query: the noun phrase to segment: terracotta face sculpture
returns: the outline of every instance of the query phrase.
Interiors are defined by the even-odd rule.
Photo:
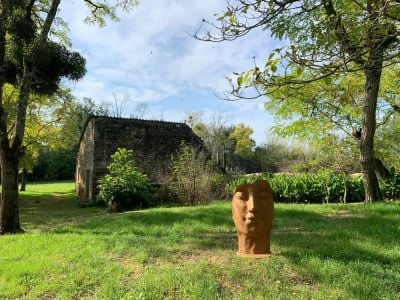
[[[241,256],[250,257],[266,257],[270,255],[270,235],[273,217],[274,206],[272,189],[266,180],[258,180],[251,184],[244,184],[237,187],[233,196],[232,207],[233,220],[237,230],[238,236],[238,249],[237,254]]]

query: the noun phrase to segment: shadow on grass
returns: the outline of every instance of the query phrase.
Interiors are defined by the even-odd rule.
[[[160,256],[160,253],[170,254],[168,247],[175,246],[172,244],[181,244],[182,247],[204,250],[214,249],[233,249],[236,238],[229,211],[226,207],[204,207],[179,208],[169,209],[163,208],[142,210],[118,214],[111,214],[105,213],[76,226],[62,226],[51,231],[58,234],[74,233],[72,234],[87,234],[96,235],[103,239],[108,239],[127,242],[131,241],[133,246],[151,249],[157,248],[157,251],[150,251]]]
[[[293,209],[287,210],[278,210],[272,238],[272,243],[279,253],[297,267],[302,274],[312,277],[314,281],[330,285],[334,282],[343,282],[347,285],[342,288],[354,298],[359,299],[374,297],[383,292],[378,290],[383,286],[392,293],[396,294],[400,293],[400,275],[398,271],[400,267],[400,254],[398,243],[400,236],[400,207],[388,204],[386,207],[380,206],[372,210],[371,207],[360,208],[358,212],[351,211],[347,213],[325,214]],[[349,278],[346,282],[345,277]],[[378,284],[379,280],[383,281]]]
[[[392,208],[376,210],[372,212],[366,210],[365,214],[350,213],[344,217],[340,214],[327,216],[327,215],[306,211],[293,209],[287,210],[278,210],[274,225],[273,240],[278,246],[282,246],[282,255],[300,259],[304,256],[311,256],[323,259],[334,259],[346,262],[353,260],[378,261],[383,264],[396,262],[400,263],[400,254],[390,258],[382,254],[382,250],[379,254],[364,248],[371,244],[371,249],[378,245],[378,248],[383,250],[392,248],[396,246],[400,236],[399,217],[399,209],[395,210]]]
[[[84,210],[80,209],[73,193],[29,193],[29,194],[20,194],[21,214],[21,222],[23,227],[28,233],[32,231],[51,231],[61,226],[70,225],[77,225],[90,219],[103,212],[101,209],[93,210]]]
[[[276,257],[282,257],[295,267],[300,274],[316,283],[330,285],[347,284],[343,288],[350,297],[368,299],[368,292],[376,296],[374,282],[383,281],[387,287],[396,293],[400,293],[400,276],[398,272],[400,265],[400,256],[398,242],[400,235],[400,206],[398,202],[376,204],[370,206],[352,205],[347,206],[331,205],[324,210],[322,206],[276,205],[272,237],[272,249]],[[108,214],[106,209],[89,207],[83,209],[79,207],[73,195],[41,194],[31,194],[22,196],[21,214],[23,225],[28,229],[63,235],[85,235],[86,239],[99,243],[104,243],[107,251],[124,255],[128,251],[143,253],[144,262],[155,259],[173,259],[194,255],[203,255],[201,251],[217,252],[222,250],[219,255],[233,254],[236,249],[236,235],[232,220],[229,203],[213,203],[208,206],[160,208],[128,212],[120,214]],[[363,280],[357,281],[357,276],[362,276]],[[346,280],[351,272],[352,280]]]
[[[151,209],[117,214],[108,214],[105,209],[97,208],[79,208],[72,195],[57,196],[53,195],[47,197],[32,195],[23,199],[22,212],[24,223],[32,227],[40,225],[46,227],[46,231],[60,234],[67,233],[99,235],[106,237],[112,237],[128,235],[138,238],[142,237],[151,242],[157,243],[162,239],[168,239],[180,241],[188,241],[198,248],[204,249],[208,247],[226,249],[236,248],[236,237],[229,205],[220,203],[207,206]],[[301,261],[303,257],[310,256],[320,259],[332,259],[346,263],[354,261],[378,262],[383,265],[387,264],[400,263],[399,255],[384,254],[388,251],[378,251],[376,247],[368,247],[368,245],[379,245],[378,249],[391,249],[397,245],[400,234],[399,221],[400,209],[393,205],[382,205],[372,210],[358,206],[358,211],[350,211],[346,214],[326,214],[297,209],[291,205],[289,210],[285,205],[277,205],[272,236],[272,245],[281,255],[287,257],[294,262]]]
[[[21,201],[21,219],[23,227],[27,232],[38,231],[59,234],[72,234],[95,235],[111,244],[124,240],[131,241],[133,246],[137,246],[138,243],[151,249],[156,247],[160,253],[169,253],[168,249],[161,249],[163,245],[167,248],[171,246],[173,242],[183,243],[196,249],[226,249],[233,248],[236,240],[229,210],[226,206],[207,206],[160,208],[132,211],[119,214],[109,214],[105,208],[92,207],[80,208],[73,194],[60,195],[56,194],[31,194],[23,195]]]

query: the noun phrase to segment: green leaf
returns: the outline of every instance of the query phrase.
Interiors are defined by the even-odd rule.
[[[248,72],[246,72],[243,77],[243,81],[245,84],[249,83],[250,79],[250,73]]]
[[[243,81],[243,77],[242,76],[238,76],[240,77],[237,77],[237,83],[239,87],[242,85]]]
[[[233,11],[229,10],[224,14],[225,17],[229,17],[233,16]]]
[[[274,57],[275,53],[276,52],[273,52],[269,54],[268,59],[269,60],[270,60]]]
[[[296,74],[299,75],[301,75],[304,71],[304,67],[298,67],[296,70]]]

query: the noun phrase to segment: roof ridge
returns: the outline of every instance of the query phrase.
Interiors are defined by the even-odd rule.
[[[89,119],[102,119],[121,120],[125,120],[138,121],[150,123],[161,123],[181,125],[185,125],[188,126],[186,123],[182,122],[167,121],[161,120],[156,120],[146,119],[136,118],[118,117],[98,115],[91,115],[90,114]]]

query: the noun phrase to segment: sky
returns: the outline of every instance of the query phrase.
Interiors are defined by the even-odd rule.
[[[81,0],[62,1],[59,15],[69,24],[72,47],[87,59],[87,74],[83,79],[70,85],[75,96],[79,98],[88,97],[100,104],[104,102],[113,103],[115,96],[122,104],[124,98],[129,98],[123,106],[123,117],[138,115],[137,106],[146,106],[144,119],[162,119],[166,121],[182,122],[189,112],[202,112],[204,121],[209,122],[218,114],[227,125],[245,123],[254,130],[253,138],[258,145],[265,143],[269,129],[273,124],[273,117],[263,109],[263,99],[254,100],[228,101],[219,99],[216,95],[220,95],[229,90],[229,83],[225,78],[235,72],[245,71],[253,66],[253,56],[258,61],[265,59],[270,51],[277,47],[277,43],[266,32],[260,31],[251,33],[233,42],[211,43],[197,40],[192,36],[202,23],[203,19],[211,20],[215,18],[214,14],[223,12],[225,1],[218,0],[144,0],[128,14],[120,13],[120,22],[108,22],[106,27],[100,28],[95,25],[84,24],[83,20],[88,13]],[[110,105],[110,109],[115,111],[115,107]]]

